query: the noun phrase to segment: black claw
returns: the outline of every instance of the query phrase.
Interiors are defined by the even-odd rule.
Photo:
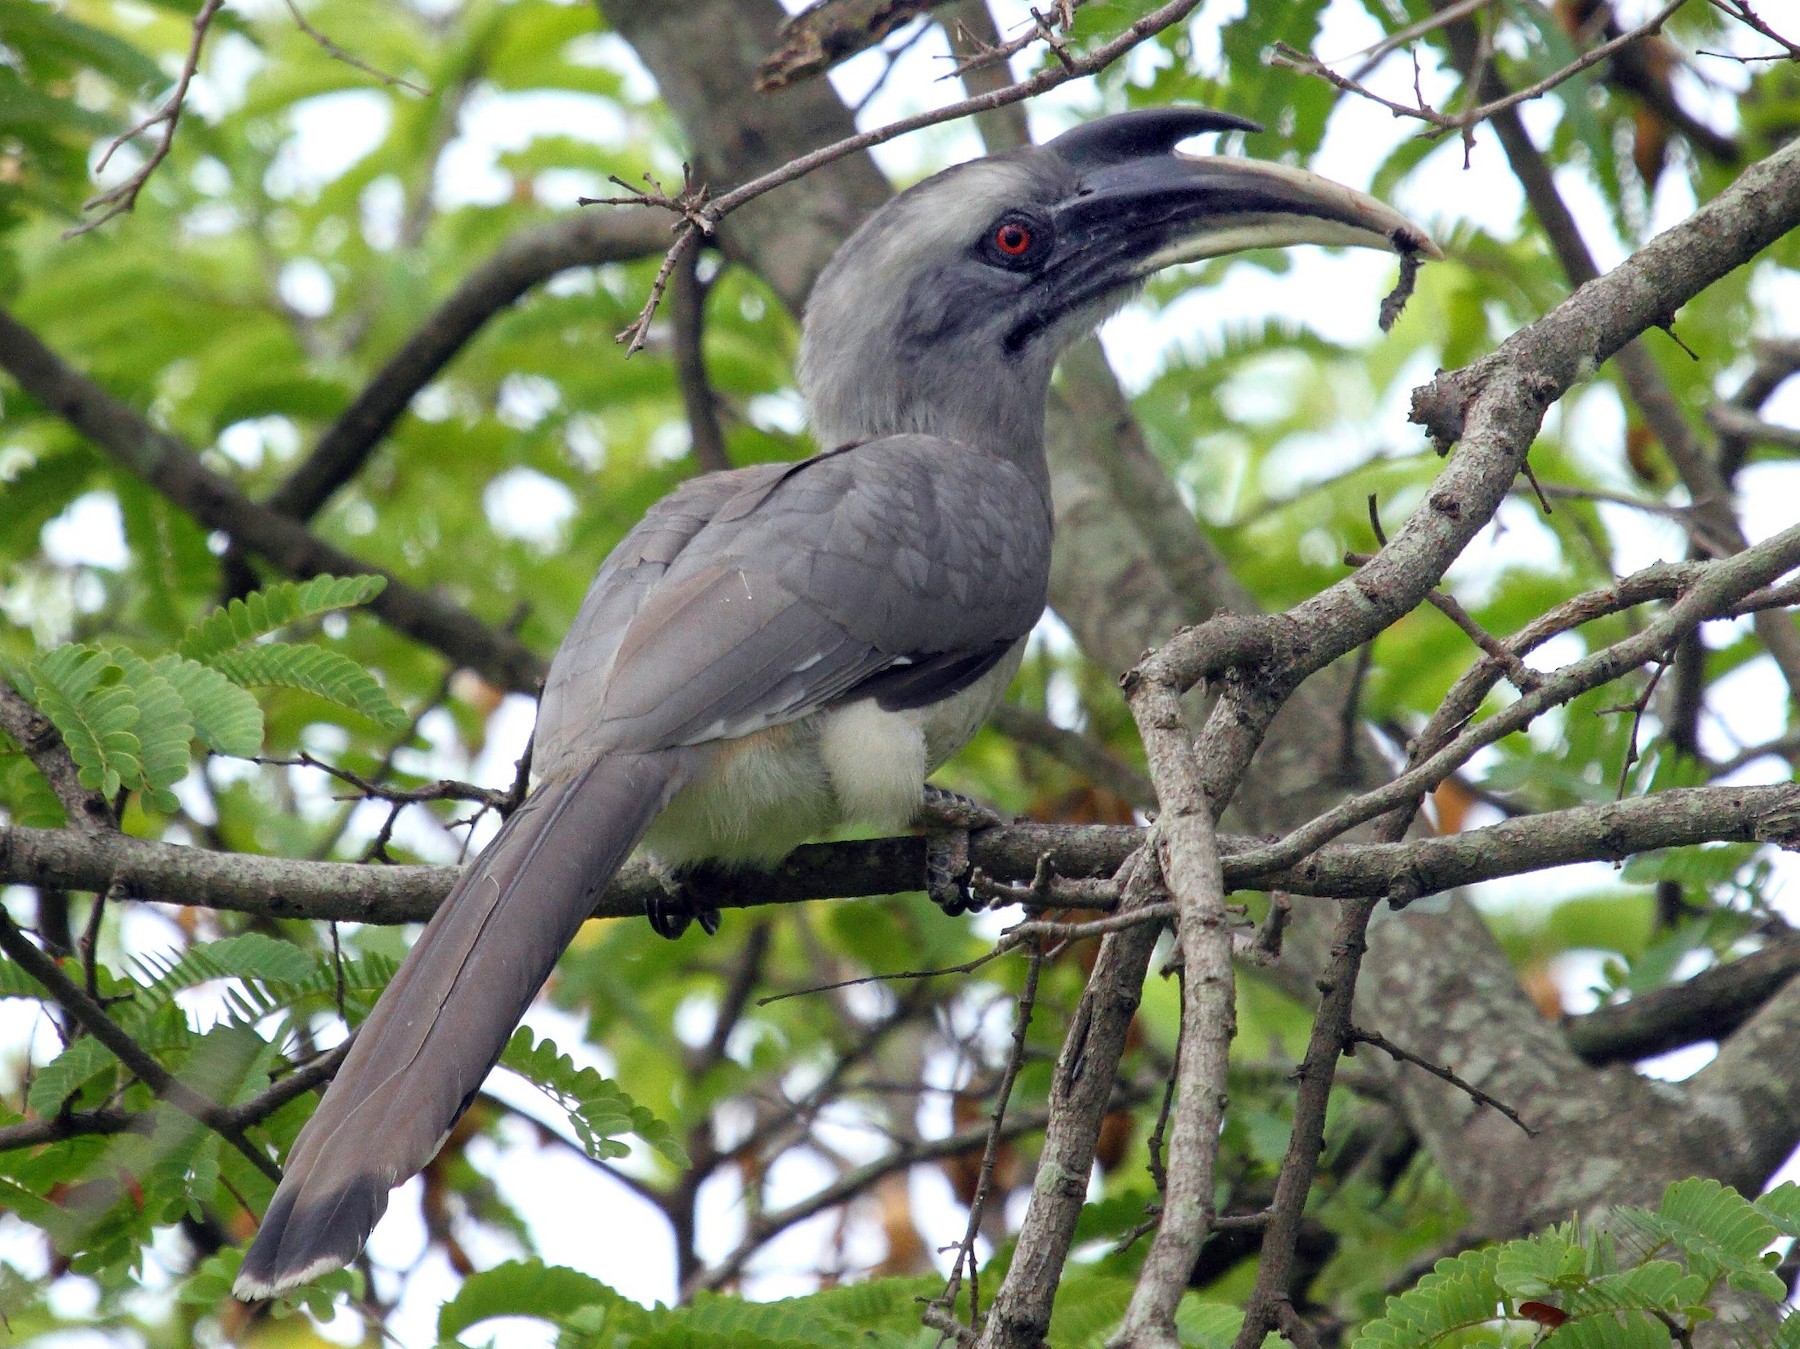
[[[671,895],[650,896],[646,901],[646,916],[654,932],[661,937],[671,940],[680,938],[694,919],[691,909],[673,901]]]
[[[708,936],[717,935],[721,921],[720,911],[715,907],[701,903],[691,894],[678,877],[665,877],[659,892],[647,897],[645,905],[646,917],[652,928],[659,936],[672,940],[680,938],[692,923],[697,921]]]
[[[928,896],[950,917],[986,908],[988,901],[974,890],[969,842],[970,832],[1004,823],[1003,817],[984,805],[958,793],[927,784],[918,817],[927,832],[926,885]]]
[[[1007,823],[1005,817],[986,805],[960,793],[931,784],[926,784],[918,817],[928,830],[935,825],[942,829],[960,829],[967,832]]]

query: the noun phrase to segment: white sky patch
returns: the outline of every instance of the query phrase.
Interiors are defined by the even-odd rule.
[[[623,147],[630,139],[630,124],[613,101],[571,91],[541,90],[513,93],[483,85],[470,96],[462,109],[456,138],[446,148],[438,163],[434,192],[437,204],[445,210],[464,205],[497,205],[512,197],[515,179],[499,162],[503,154],[525,148],[533,139],[544,136],[572,137],[606,146]],[[560,177],[549,184],[558,198],[574,180]],[[564,203],[572,206],[574,193]]]
[[[392,115],[387,95],[373,90],[355,89],[321,95],[295,104],[289,115],[293,133],[283,144],[268,172],[267,187],[271,194],[277,197],[308,195],[336,179],[381,144],[388,134]]]
[[[559,541],[576,508],[574,496],[564,484],[532,468],[516,465],[490,480],[483,492],[483,509],[491,528],[500,536],[529,543],[543,550],[552,549]]]
[[[66,567],[89,566],[112,570],[122,569],[129,561],[120,506],[111,492],[95,490],[77,497],[56,517],[45,524],[41,532],[40,543],[45,556],[55,564]]]
[[[745,414],[748,421],[760,430],[798,435],[806,426],[806,408],[797,390],[785,389],[777,392],[756,394],[746,401]]]
[[[335,303],[336,287],[328,271],[318,260],[308,257],[291,259],[282,267],[277,283],[278,291],[284,303],[300,315],[312,319],[322,318],[330,313]]]

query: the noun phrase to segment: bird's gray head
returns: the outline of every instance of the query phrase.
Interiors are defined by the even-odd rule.
[[[1052,141],[954,167],[907,190],[877,212],[841,247],[820,277],[806,308],[799,381],[821,447],[911,430],[946,436],[1022,459],[1040,454],[1045,397],[1056,356],[1121,303],[1150,274],[1169,265],[1252,248],[1306,243],[1365,246],[1442,256],[1423,232],[1389,207],[1362,193],[1293,167],[1239,158],[1198,157],[1176,153],[1176,144],[1206,132],[1261,129],[1245,119],[1197,107],[1132,111],[1086,124]]]

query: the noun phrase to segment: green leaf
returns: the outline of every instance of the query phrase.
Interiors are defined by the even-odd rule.
[[[1667,1325],[1644,1312],[1628,1311],[1599,1314],[1569,1321],[1558,1328],[1541,1342],[1544,1349],[1667,1349],[1675,1342]]]
[[[1196,1349],[1230,1349],[1242,1325],[1243,1312],[1240,1308],[1221,1303],[1205,1301],[1191,1294],[1183,1298],[1176,1312],[1176,1328],[1181,1344]]]
[[[1490,1248],[1463,1252],[1457,1256],[1443,1259],[1408,1292],[1388,1299],[1382,1317],[1364,1327],[1353,1343],[1354,1349],[1418,1349],[1438,1343],[1448,1335],[1493,1321],[1499,1314],[1505,1295],[1497,1277],[1499,1250]]]
[[[1734,1189],[1709,1178],[1694,1178],[1670,1183],[1657,1210],[1619,1209],[1609,1216],[1609,1224],[1636,1233],[1650,1245],[1666,1242],[1678,1247],[1691,1270],[1711,1285],[1723,1276],[1733,1287],[1779,1300],[1786,1296],[1785,1286],[1764,1261],[1761,1254],[1779,1235],[1776,1225]]]
[[[1800,1237],[1800,1185],[1789,1179],[1753,1202],[1755,1209],[1777,1227],[1783,1235]]]
[[[522,1316],[554,1320],[591,1305],[617,1303],[621,1296],[598,1280],[574,1270],[533,1260],[508,1262],[467,1277],[455,1297],[441,1307],[438,1320],[438,1339],[449,1342],[469,1327],[489,1318],[504,1316]]]
[[[564,1107],[584,1149],[595,1158],[625,1156],[630,1149],[616,1139],[622,1133],[635,1133],[677,1168],[687,1166],[686,1156],[673,1129],[637,1103],[616,1083],[591,1068],[579,1068],[548,1039],[537,1041],[528,1027],[519,1027],[502,1053],[500,1064],[522,1075]]]
[[[410,722],[406,712],[395,704],[372,676],[347,657],[323,647],[283,643],[262,643],[212,654],[207,659],[209,664],[235,683],[245,686],[274,686],[301,689],[363,715],[387,730],[401,730]]]
[[[68,644],[44,653],[29,664],[21,690],[56,726],[78,768],[82,786],[112,797],[124,787],[138,787],[144,782],[139,738],[133,733],[141,715],[129,688],[120,682],[121,672],[109,652],[80,644]]]
[[[231,603],[190,628],[178,648],[183,656],[213,663],[209,658],[252,642],[290,624],[368,602],[384,589],[387,581],[382,576],[366,575],[340,578],[322,574],[303,583],[283,582],[267,586]]]
[[[262,711],[255,698],[216,669],[170,652],[153,662],[151,667],[168,680],[180,695],[199,740],[214,752],[237,757],[252,757],[262,749],[264,730]]]
[[[64,1103],[97,1075],[117,1064],[116,1057],[92,1036],[81,1036],[54,1059],[37,1071],[26,1097],[27,1108],[41,1118],[50,1118],[59,1113]]]
[[[143,658],[132,652],[114,649],[111,656],[122,672],[122,683],[132,694],[139,712],[136,726],[145,795],[166,812],[176,810],[180,803],[167,789],[187,775],[191,765],[190,746],[195,734],[185,700],[172,682]]]
[[[231,978],[292,985],[315,975],[320,959],[286,941],[261,933],[248,933],[188,947],[172,960],[162,960],[151,954],[140,957],[137,962],[148,978],[141,1004],[147,1007],[172,998],[174,994],[212,980]]]
[[[26,998],[41,1001],[46,995],[46,990],[20,966],[8,959],[0,958],[0,998]]]

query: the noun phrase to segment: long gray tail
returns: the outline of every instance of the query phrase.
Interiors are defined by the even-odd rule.
[[[462,877],[433,917],[366,1021],[335,1080],[290,1152],[284,1176],[241,1267],[233,1292],[244,1300],[271,1296],[353,1260],[387,1205],[390,1189],[424,1168],[480,1088],[525,1009],[650,821],[677,789],[686,757],[677,750],[603,757],[576,777],[542,784]]]

